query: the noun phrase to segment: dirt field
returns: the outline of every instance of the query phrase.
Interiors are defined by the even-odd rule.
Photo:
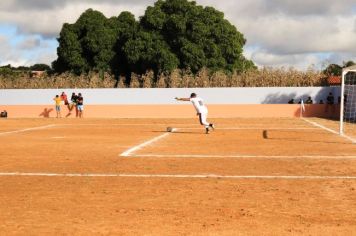
[[[195,119],[27,119],[0,120],[0,235],[351,235],[356,233],[356,144],[321,127],[336,129],[338,123],[319,119],[214,119],[217,129],[207,136]],[[175,127],[175,131],[170,133],[165,132],[167,126]]]

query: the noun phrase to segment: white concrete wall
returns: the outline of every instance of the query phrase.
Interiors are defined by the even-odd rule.
[[[305,99],[310,95],[316,104],[321,99],[325,100],[329,92],[333,92],[336,102],[340,92],[340,87],[269,87],[267,88],[188,88],[178,89],[174,88],[170,89],[18,89],[0,90],[0,105],[47,105],[53,103],[53,98],[56,94],[60,95],[63,90],[70,98],[72,92],[78,93],[79,92],[83,94],[85,104],[97,105],[104,104],[110,105],[115,104],[121,105],[125,104],[129,105],[138,104],[177,104],[178,102],[174,100],[174,97],[189,97],[190,93],[194,92],[204,99],[207,104],[286,104],[292,97],[297,101],[301,98]]]

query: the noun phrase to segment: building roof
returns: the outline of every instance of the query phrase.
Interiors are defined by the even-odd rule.
[[[331,85],[341,85],[341,76],[329,76],[327,80],[328,84]]]

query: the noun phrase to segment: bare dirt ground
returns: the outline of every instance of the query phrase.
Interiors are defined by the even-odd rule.
[[[300,119],[213,119],[218,128],[207,136],[195,119],[47,119],[9,119],[0,121],[0,235],[352,235],[356,230],[356,145],[349,140]],[[310,120],[334,129],[337,125],[331,121],[310,118]],[[172,133],[165,132],[167,125],[177,129]]]

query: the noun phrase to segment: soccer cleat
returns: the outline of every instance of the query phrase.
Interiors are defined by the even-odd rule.
[[[214,130],[215,130],[215,125],[213,124],[209,124],[210,127]]]
[[[206,134],[209,134],[209,128],[206,128]]]

